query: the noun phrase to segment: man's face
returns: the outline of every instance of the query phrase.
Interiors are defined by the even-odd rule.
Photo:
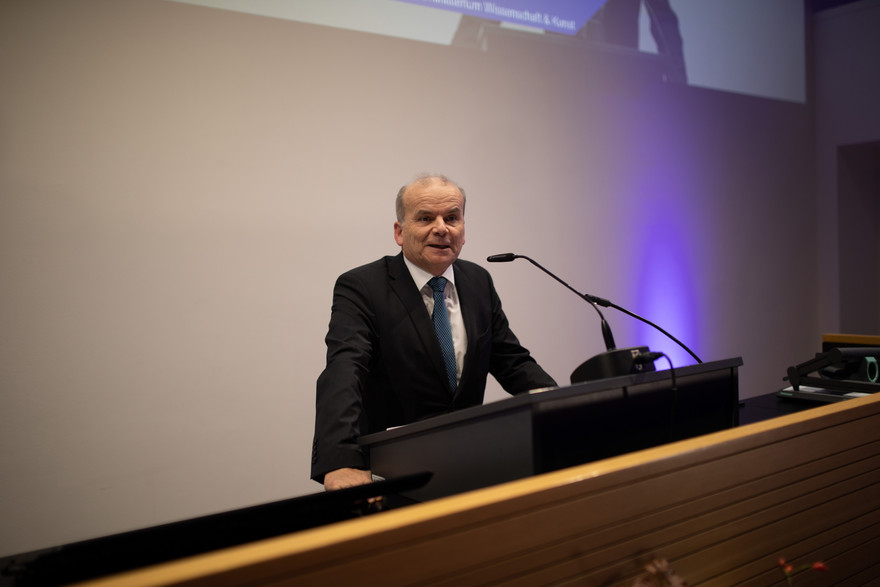
[[[464,199],[459,189],[453,183],[445,183],[437,179],[432,179],[426,182],[415,182],[408,187],[403,195],[404,213],[403,221],[397,221],[394,225],[395,242],[402,247],[404,256],[418,266],[436,276],[442,274],[458,257],[465,240],[464,221]]]

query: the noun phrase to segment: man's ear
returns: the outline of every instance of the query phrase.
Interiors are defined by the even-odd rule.
[[[402,226],[400,222],[395,221],[394,226],[394,238],[398,246],[402,246],[403,242],[402,231]]]

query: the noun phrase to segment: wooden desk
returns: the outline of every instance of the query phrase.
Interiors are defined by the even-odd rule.
[[[469,585],[495,583],[527,586],[557,582],[581,585],[630,585],[651,557],[664,557],[689,584],[762,586],[783,582],[777,561],[781,556],[797,564],[822,560],[832,569],[820,577],[821,584],[865,585],[880,576],[880,433],[880,394],[822,406],[672,444],[544,474],[365,518],[331,525],[119,575],[90,583],[94,587],[174,585],[336,585],[354,581],[385,585]]]
[[[861,335],[834,333],[827,333],[822,335],[822,350],[826,351],[831,348],[852,346],[863,347],[880,347],[880,336],[872,335]]]

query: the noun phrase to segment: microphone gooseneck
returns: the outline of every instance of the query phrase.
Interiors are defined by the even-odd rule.
[[[688,347],[668,332],[656,324],[606,299],[591,295],[580,293],[560,278],[527,256],[510,253],[497,254],[487,257],[487,262],[509,262],[519,258],[525,259],[549,275],[581,298],[591,303],[601,317],[603,336],[608,350],[614,350],[614,344],[610,329],[598,306],[613,308],[643,322],[659,331],[686,351],[695,359],[697,363],[702,363],[701,359]]]
[[[509,262],[519,258],[525,259],[540,269],[574,293],[580,298],[589,302],[594,308],[600,316],[602,333],[605,344],[608,351],[614,351],[616,347],[610,326],[599,308],[599,302],[600,298],[583,294],[579,292],[560,278],[529,257],[510,253],[504,253],[487,257],[487,262]],[[606,300],[601,300],[607,302],[605,305],[611,304]]]

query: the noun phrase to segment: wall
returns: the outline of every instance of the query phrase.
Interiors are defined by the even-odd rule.
[[[398,187],[421,170],[446,172],[468,189],[466,259],[478,261],[505,250],[530,255],[578,288],[610,299],[662,325],[708,361],[742,355],[741,396],[774,392],[787,368],[819,349],[817,211],[813,205],[811,115],[809,106],[660,83],[625,64],[611,69],[589,54],[573,55],[547,43],[522,52],[513,46],[483,53],[154,0],[35,1],[0,1],[0,263],[0,472],[0,556],[320,490],[308,478],[315,380],[321,370],[333,280],[350,267],[397,251],[392,239],[393,197]],[[490,267],[516,333],[561,383],[581,361],[604,349],[594,311],[523,261]],[[647,344],[686,365],[685,354],[623,314],[607,313],[619,347]],[[504,397],[493,382],[488,400]]]
[[[873,185],[875,203],[878,196],[875,180],[863,174],[856,180],[842,176],[840,149],[880,141],[880,115],[876,109],[880,99],[880,72],[876,66],[880,53],[880,41],[876,32],[880,26],[880,0],[863,0],[818,13],[813,22],[815,63],[816,161],[817,214],[821,231],[818,264],[821,280],[817,283],[820,296],[819,321],[822,331],[833,331],[841,327],[841,313],[848,317],[858,314],[858,309],[842,306],[853,299],[853,295],[841,297],[841,286],[845,291],[865,277],[840,272],[841,243],[849,240],[845,232],[854,228],[840,214],[839,181]],[[849,332],[873,334],[879,326],[874,319],[859,325],[849,318],[844,321]],[[876,316],[876,297],[865,301],[865,315]],[[880,279],[880,267],[876,267],[874,275],[868,275],[867,282],[876,284]],[[865,211],[876,218],[875,227],[880,224],[876,208]],[[875,247],[880,243],[875,236],[872,240]]]

